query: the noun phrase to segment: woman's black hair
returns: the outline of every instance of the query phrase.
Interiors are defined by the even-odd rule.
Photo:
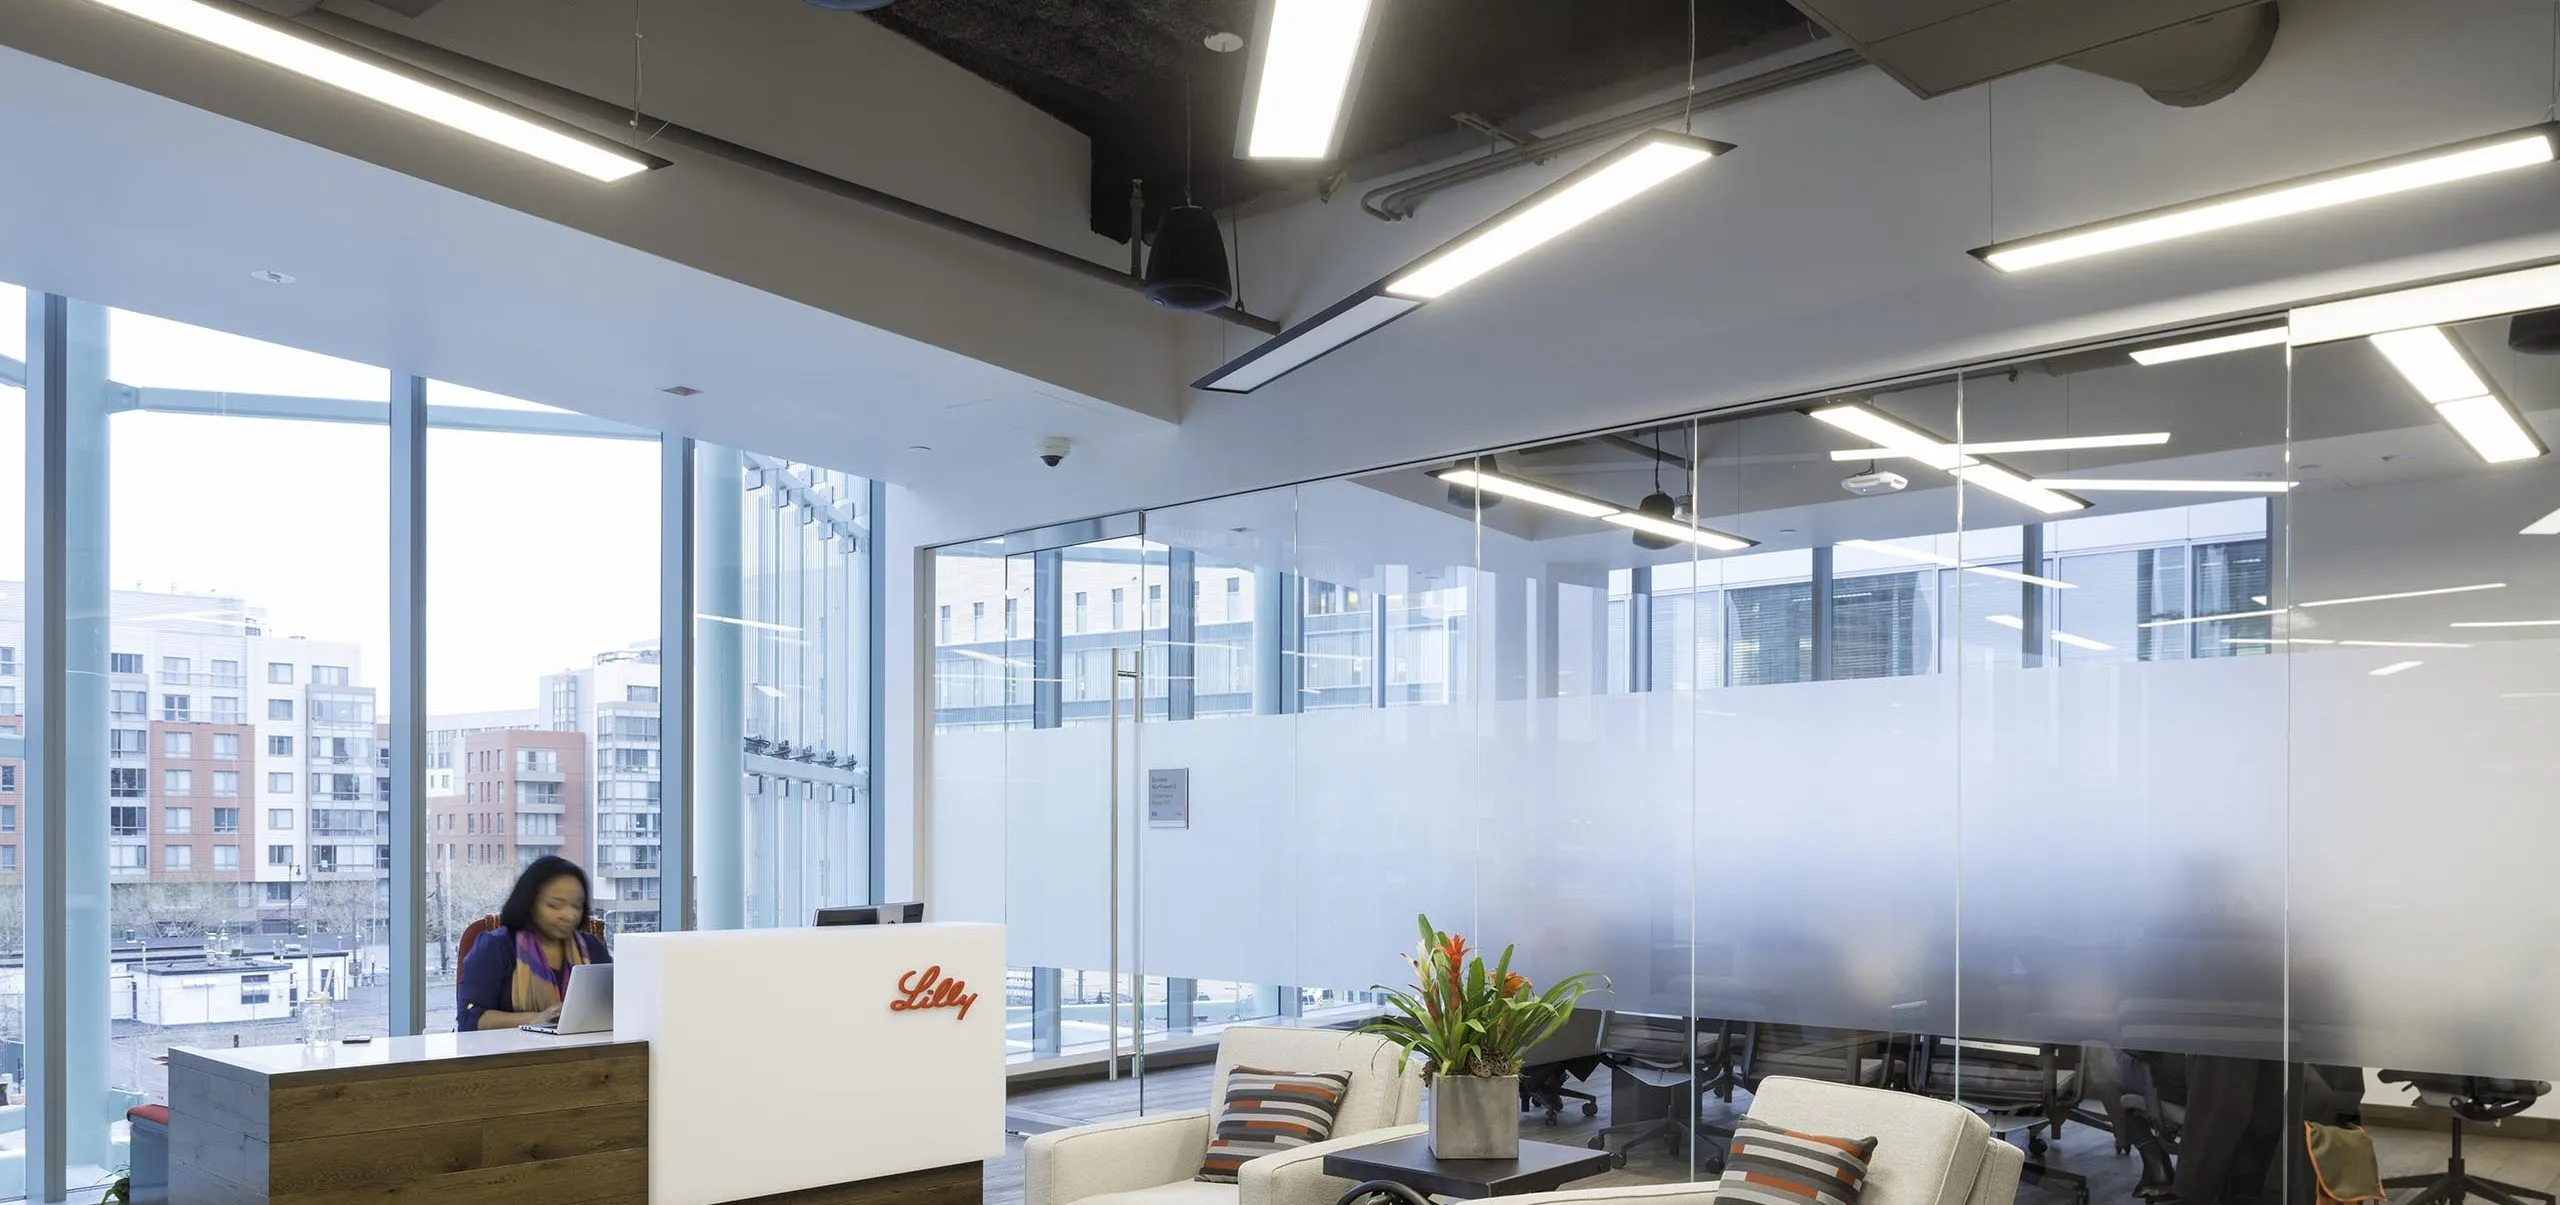
[[[556,855],[545,855],[535,860],[520,874],[499,914],[500,923],[511,933],[524,933],[534,929],[534,908],[542,889],[552,881],[563,876],[574,877],[581,887],[581,912],[578,928],[584,928],[591,914],[591,884],[586,872],[574,862]]]

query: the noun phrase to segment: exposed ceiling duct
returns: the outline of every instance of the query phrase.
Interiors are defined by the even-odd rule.
[[[2253,74],[2271,48],[2278,21],[2274,0],[1924,0],[1793,0],[1797,7],[1920,97],[1927,99],[2056,62],[2135,85],[2166,105],[2191,106],[2206,104],[2234,91]]]

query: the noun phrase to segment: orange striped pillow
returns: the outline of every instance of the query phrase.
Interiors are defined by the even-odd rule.
[[[1212,1140],[1197,1181],[1235,1184],[1241,1164],[1256,1157],[1327,1140],[1351,1078],[1344,1072],[1292,1073],[1237,1067],[1228,1072],[1223,1110],[1216,1121]]]
[[[1878,1140],[1874,1138],[1850,1139],[1789,1131],[1745,1116],[1736,1126],[1715,1198],[1723,1205],[1857,1205]]]

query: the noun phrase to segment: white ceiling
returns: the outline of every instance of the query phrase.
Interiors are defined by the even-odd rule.
[[[0,143],[42,175],[0,191],[0,278],[872,475],[910,487],[899,539],[927,543],[1432,459],[1957,364],[2560,252],[2560,171],[2531,172],[2161,254],[2005,279],[1963,255],[1974,244],[2537,121],[2549,99],[2549,7],[2540,0],[2458,0],[2459,13],[2378,0],[2293,0],[2270,62],[2240,94],[2201,110],[2170,110],[2117,83],[2050,69],[1927,103],[1866,72],[1700,117],[1699,132],[1739,143],[1734,156],[1257,394],[1182,398],[1179,383],[1252,343],[1232,327],[1157,313],[1127,296],[817,198],[751,187],[722,165],[684,161],[625,195],[526,171],[331,96],[103,23],[83,0],[18,0],[1,38],[241,117],[249,126],[21,54],[0,51]],[[1244,223],[1247,300],[1278,318],[1311,313],[1537,186],[1525,171],[1438,195],[1414,221],[1384,225],[1343,204],[1290,206]],[[1057,150],[981,85],[970,106],[915,110],[1041,148],[1048,175]],[[894,156],[926,154],[938,141],[913,139],[828,166],[867,178],[940,179]],[[701,80],[680,97],[707,126],[771,116],[753,107],[722,111]],[[1070,433],[1085,445],[1058,471],[1035,467],[1031,437]],[[1008,158],[942,138],[951,179]],[[592,9],[569,0],[530,0],[555,27]],[[251,285],[245,273],[269,266],[303,278],[286,290]],[[602,90],[608,65],[584,53],[578,82]],[[759,2],[753,13],[798,22],[806,5]],[[1023,221],[1062,190],[1043,174]],[[655,391],[679,382],[708,390],[683,403]],[[910,63],[917,87],[954,82]],[[979,174],[971,186],[993,197],[1004,178]],[[820,140],[807,113],[787,128]]]

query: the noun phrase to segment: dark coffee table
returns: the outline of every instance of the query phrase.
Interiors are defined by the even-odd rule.
[[[1548,1191],[1610,1169],[1609,1155],[1582,1147],[1523,1140],[1517,1160],[1437,1160],[1431,1153],[1427,1134],[1410,1137],[1327,1154],[1322,1170],[1328,1176],[1360,1182],[1384,1180],[1401,1184],[1428,1196],[1475,1199]]]

